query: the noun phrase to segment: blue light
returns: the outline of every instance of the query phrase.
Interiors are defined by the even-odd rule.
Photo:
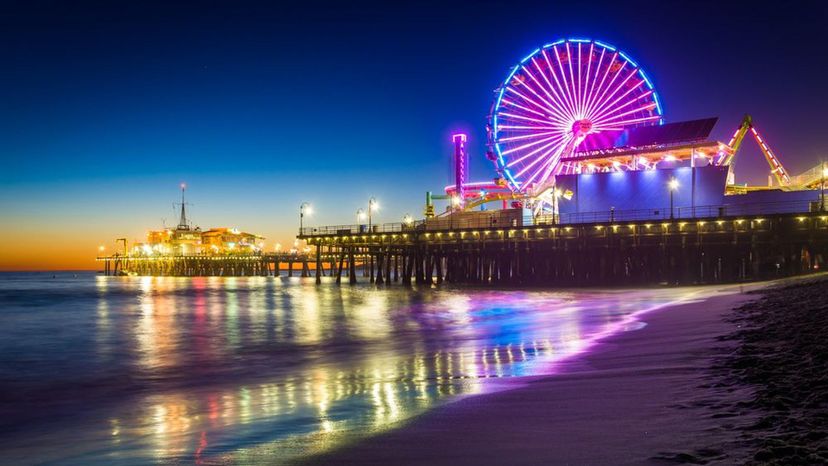
[[[586,43],[593,42],[589,39],[577,38],[571,38],[570,37],[569,42],[580,43]]]
[[[649,89],[653,89],[653,86],[651,82],[642,69],[639,69],[639,73],[642,78],[643,78]]]
[[[597,41],[594,41],[595,44],[600,46],[608,50],[612,51],[616,51],[616,49],[615,47],[610,45],[596,40]]]
[[[565,40],[563,39],[557,41],[543,46],[544,49],[549,48],[553,46],[561,44],[565,42]]]
[[[530,59],[533,56],[540,51],[540,48],[536,49],[530,54],[523,58],[520,63],[524,63]]]
[[[658,96],[657,92],[653,91],[653,97],[656,104],[656,107],[658,114],[663,116],[663,112],[661,106]],[[662,117],[659,124],[663,124],[663,119]]]
[[[638,66],[636,63],[625,54],[622,51],[618,51],[619,55],[632,65],[632,66],[637,68]]]

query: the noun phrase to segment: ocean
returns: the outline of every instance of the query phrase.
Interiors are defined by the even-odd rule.
[[[328,280],[317,286],[312,279],[277,277],[105,277],[91,272],[0,273],[0,464],[60,464],[95,465],[288,463],[398,426],[418,414],[465,396],[517,387],[531,377],[549,375],[582,354],[605,335],[642,327],[636,316],[653,309],[694,299],[693,288],[624,290],[588,289],[555,291],[441,287],[437,288],[378,287],[366,284],[337,286]]]

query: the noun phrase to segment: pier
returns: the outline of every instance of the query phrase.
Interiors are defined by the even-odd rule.
[[[305,254],[277,253],[262,253],[264,254],[216,255],[203,254],[189,255],[163,255],[149,256],[116,254],[96,257],[97,261],[103,264],[102,272],[106,275],[176,276],[278,276],[283,272],[290,277],[295,276],[308,277],[311,273],[309,266],[310,258]],[[282,271],[282,265],[286,265],[287,269]]]
[[[368,258],[368,279],[371,283],[434,284],[444,283],[476,284],[562,285],[566,286],[724,283],[789,276],[812,272],[824,267],[828,244],[828,215],[811,202],[781,206],[760,204],[743,206],[738,209],[717,206],[701,207],[668,216],[664,211],[616,212],[581,214],[577,217],[524,219],[516,226],[493,228],[489,221],[476,224],[465,222],[461,227],[447,228],[446,222],[432,223],[428,221],[374,225],[369,233],[362,225],[303,228],[298,237],[316,248],[316,270],[322,271],[324,261],[336,260],[329,269],[339,284],[344,278],[350,283],[357,283],[358,258]]]

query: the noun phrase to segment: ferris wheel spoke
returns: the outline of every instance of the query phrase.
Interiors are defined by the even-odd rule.
[[[560,104],[560,99],[552,96],[543,85],[535,78],[534,74],[524,67],[525,72],[530,76],[537,86],[550,100],[548,100],[534,91],[534,88],[525,85],[531,91],[539,98],[548,104],[554,110],[556,114],[562,121],[566,120],[566,116],[562,111],[562,107]]]
[[[551,130],[555,130],[560,131],[560,128],[555,126],[543,126],[535,125],[531,126],[511,125],[499,125],[499,129],[507,129],[520,131],[521,130],[536,130],[540,129]]]
[[[533,114],[543,117],[547,117],[547,115],[539,111],[531,109],[525,106],[523,106],[512,101],[507,99],[502,99],[500,104],[508,105]]]
[[[533,86],[530,86],[525,80],[520,84],[538,98],[540,99],[550,107],[548,108],[557,109],[556,102],[548,100],[543,96],[541,96]],[[524,66],[520,68],[530,77],[532,81],[538,85],[542,92],[544,92],[544,90],[532,73]]]
[[[638,117],[616,122],[612,122],[612,126],[600,126],[604,131],[614,129],[623,130],[625,126],[645,122],[657,121],[661,119],[661,115],[652,115],[650,116],[642,117]],[[654,103],[653,106],[648,108],[654,108]]]
[[[529,152],[513,160],[506,164],[507,168],[511,168],[511,167],[536,154],[558,143],[564,137],[554,137],[540,142],[545,142],[547,143],[538,148],[536,148]],[[504,151],[501,155],[508,155],[509,151]]]
[[[642,98],[634,98],[629,100],[622,104],[620,104],[605,112],[604,113],[607,117],[612,116],[617,114],[623,110],[634,105],[640,105],[642,102]],[[650,100],[651,101],[644,101],[644,107],[654,106],[654,102]]]
[[[615,98],[612,102],[605,104],[600,108],[596,109],[594,112],[595,115],[611,115],[626,107],[634,104],[643,99],[645,99],[652,94],[652,91],[647,91],[638,96],[634,96],[629,98],[623,102],[620,102],[643,85],[645,81],[641,80],[636,84],[619,96]]]
[[[569,84],[572,91],[573,101],[575,102],[576,118],[581,118],[581,110],[578,105],[578,101],[577,92],[575,88],[575,78],[573,73],[572,64],[573,61],[569,42],[566,42],[566,48],[568,60],[569,80]]]
[[[555,113],[555,110],[537,102],[531,98],[525,95],[513,87],[510,86],[506,89],[516,95],[526,102],[530,104],[535,106],[535,107],[543,109],[547,111],[551,114]]]
[[[557,46],[553,46],[553,50],[555,53],[555,57],[560,73],[561,80],[558,79],[557,73],[554,70],[554,68],[550,67],[554,79],[561,89],[563,94],[567,96],[567,100],[571,109],[573,119],[575,119],[577,115],[577,109],[574,104],[574,100],[572,96],[569,88],[566,84],[566,76]],[[565,83],[560,84],[562,79]]]
[[[621,82],[616,84],[612,91],[601,100],[599,105],[595,108],[603,108],[609,100],[613,98],[613,97],[636,73],[638,69],[633,69]],[[588,118],[594,118],[597,112],[594,108],[589,114]]]
[[[521,98],[525,102],[536,107],[548,111],[547,116],[551,117],[560,121],[562,121],[563,117],[560,111],[553,106],[545,105],[543,104],[549,104],[542,97],[538,96],[544,103],[542,104],[529,97],[513,87],[509,87],[508,89],[514,94]],[[529,89],[530,91],[533,89]]]
[[[546,49],[541,49],[541,55],[543,56],[543,60],[546,64],[546,73],[541,69],[541,65],[535,63],[535,67],[544,79],[549,84],[549,88],[553,91],[558,98],[558,101],[561,105],[562,110],[570,115],[574,114],[575,110],[572,106],[563,90],[553,67],[549,60],[549,57],[546,53]],[[551,74],[555,82],[556,86],[553,86],[547,74]],[[569,119],[568,115],[566,118]]]
[[[583,110],[583,103],[582,101],[583,93],[581,89],[581,62],[581,45],[580,41],[577,45],[578,60],[576,65],[577,69],[577,99],[579,111]]]
[[[561,130],[557,130],[553,131],[549,131],[529,134],[527,135],[512,136],[500,138],[497,141],[497,143],[501,143],[510,142],[528,139],[539,137],[548,136],[554,134],[561,134]]]
[[[585,108],[586,100],[589,95],[588,90],[589,79],[591,68],[592,59],[593,57],[594,43],[591,42],[590,45],[586,63],[587,65],[586,71],[584,75],[583,92],[583,96],[581,100],[582,104],[582,108]]]
[[[567,107],[565,99],[560,95],[558,93],[546,75],[538,64],[538,61],[533,57],[531,61],[533,65],[538,72],[541,76],[546,84],[545,91],[552,99],[556,101],[563,110],[567,110],[572,114],[572,109]],[[554,92],[554,97],[547,91],[551,90],[553,94]],[[567,117],[562,114],[562,118],[567,119]]]
[[[591,104],[595,97],[596,89],[596,85],[598,80],[598,76],[601,69],[601,66],[607,49],[602,49],[600,57],[595,69],[592,80],[587,79],[589,86],[587,92],[587,98],[585,104],[585,108],[589,108]]]
[[[560,160],[562,153],[569,144],[571,137],[569,137],[556,147],[545,154],[547,157],[545,161],[524,181],[524,185],[529,185],[534,181],[538,174],[545,173],[538,182],[543,183],[548,177],[547,173],[551,167],[555,167]]]
[[[530,117],[509,113],[501,112],[500,115],[519,120],[532,122],[539,123],[545,125],[549,124],[551,122],[548,120],[542,120]]]
[[[521,168],[521,170],[516,173],[515,177],[520,177],[528,171],[540,163],[546,161],[550,153],[552,153],[560,146],[565,145],[568,138],[564,138],[564,140],[560,141],[555,144],[550,144],[549,147],[544,147],[544,149],[548,149],[545,153],[540,156],[535,158],[530,162]]]
[[[547,100],[536,92],[533,87],[526,85],[525,79],[521,84],[526,90],[542,102],[543,104],[538,103],[525,95],[520,93],[516,88],[510,87],[514,92],[526,101],[540,108],[542,108],[552,113],[560,114],[561,113],[559,108],[557,108],[556,103]]]
[[[565,126],[564,121],[554,115],[547,113],[542,113],[519,104],[508,100],[505,104],[535,115],[537,115],[547,119],[548,120],[552,120],[561,124]],[[497,113],[500,115],[501,113]]]
[[[612,87],[618,77],[622,72],[626,65],[626,61],[617,71],[613,73],[609,81],[604,85],[605,78],[602,81],[601,86],[599,86],[599,92],[598,96],[594,101],[591,108],[587,108],[587,115],[591,114],[594,107],[604,100],[607,93]],[[613,58],[607,66],[604,78],[609,74],[611,69],[617,58],[617,52],[613,57]]]
[[[616,51],[609,60],[609,61],[604,68],[601,80],[600,81],[595,89],[592,94],[591,102],[587,107],[587,113],[589,113],[591,107],[600,99],[602,95],[601,91],[605,89],[604,85],[608,76],[609,76],[610,70],[613,64],[616,61],[618,54]],[[597,72],[600,70],[596,70],[596,79],[597,77]]]
[[[605,123],[617,120],[626,116],[639,112],[653,109],[657,105],[653,102],[645,105],[641,107],[599,120],[595,120],[596,125],[606,124]],[[626,125],[636,119],[631,120],[623,120]],[[660,116],[655,115],[645,118],[660,118]]]

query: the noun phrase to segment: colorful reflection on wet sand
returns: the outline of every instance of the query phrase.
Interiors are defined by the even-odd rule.
[[[279,462],[300,458],[385,430],[443,402],[514,383],[516,377],[552,373],[556,363],[585,349],[601,336],[639,325],[633,317],[636,313],[694,298],[697,289],[563,292],[466,289],[411,290],[400,287],[337,286],[283,278],[126,278],[83,275],[0,274],[0,355],[0,389],[5,400],[0,407],[0,431],[5,441],[0,456],[3,464],[136,464],[176,462],[207,464]]]

